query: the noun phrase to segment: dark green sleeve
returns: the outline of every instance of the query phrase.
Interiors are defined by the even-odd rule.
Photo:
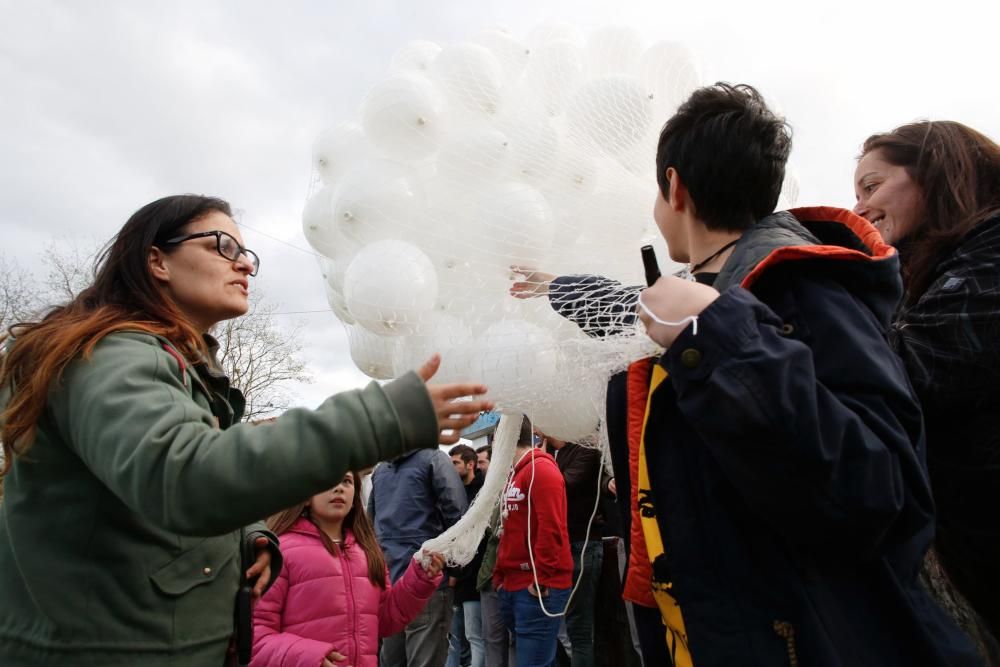
[[[383,387],[373,383],[361,390],[347,391],[327,399],[317,410],[291,409],[273,423],[256,426],[241,423],[221,432],[210,411],[193,400],[183,381],[179,364],[150,337],[120,333],[103,339],[90,358],[72,363],[50,403],[55,421],[65,441],[104,484],[135,512],[161,527],[186,535],[214,535],[228,532],[286,508],[336,484],[348,470],[360,469],[418,448],[437,448],[438,434],[436,415],[423,381],[413,372]]]

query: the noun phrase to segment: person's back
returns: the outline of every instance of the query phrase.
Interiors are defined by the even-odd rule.
[[[369,507],[378,540],[384,550],[393,581],[403,574],[409,562],[425,540],[438,536],[460,519],[468,506],[465,490],[448,456],[439,450],[425,450],[379,464],[373,474]]]
[[[691,263],[695,283],[667,276],[642,293],[638,304],[649,335],[667,351],[646,369],[651,384],[639,455],[639,517],[653,570],[653,589],[680,665],[777,665],[789,660],[813,665],[976,664],[970,645],[917,584],[916,572],[933,534],[933,506],[926,478],[921,412],[900,363],[887,347],[886,328],[901,294],[897,257],[870,225],[846,210],[820,208],[773,214],[791,141],[784,122],[772,115],[754,89],[720,85],[696,91],[664,128],[656,158],[661,191],[654,212],[674,260]]]

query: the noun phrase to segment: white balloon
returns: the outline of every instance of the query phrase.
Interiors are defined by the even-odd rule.
[[[529,60],[530,51],[526,45],[504,30],[487,30],[474,37],[472,41],[485,47],[495,56],[503,71],[503,82],[508,85],[514,82],[522,73]]]
[[[607,185],[587,198],[581,200],[571,221],[582,228],[579,243],[599,248],[633,246],[642,236],[652,218],[657,189],[656,181],[644,182],[624,172],[607,172]]]
[[[575,372],[566,372],[568,365],[580,361],[574,360],[565,365],[559,365],[562,370],[557,378],[557,383],[546,396],[546,400],[537,402],[529,414],[534,427],[544,434],[569,442],[575,442],[597,433],[601,418],[604,413],[605,378],[596,374],[586,374],[574,368]]]
[[[422,159],[433,153],[440,144],[445,130],[444,120],[446,105],[430,81],[423,77],[413,74],[398,74],[372,87],[361,106],[362,125],[368,137],[378,150],[388,157],[405,161]]]
[[[400,344],[396,351],[395,368],[397,376],[414,369],[418,368],[435,354],[441,354],[441,365],[433,380],[437,383],[444,383],[470,379],[469,361],[470,357],[461,353],[462,348],[470,346],[472,335],[470,329],[456,316],[444,313],[434,313],[422,319],[419,331],[399,338]]]
[[[424,195],[418,185],[416,175],[405,166],[386,160],[374,160],[361,165],[342,179],[331,195],[331,219],[338,234],[359,244],[365,244],[392,238],[412,238],[418,233],[422,223],[420,212],[425,205]]]
[[[442,49],[436,43],[424,40],[413,40],[406,43],[395,52],[390,60],[390,72],[395,73],[405,73],[409,72],[426,73],[433,61]]]
[[[776,209],[779,210],[786,210],[795,207],[798,202],[799,192],[799,185],[798,180],[790,166],[786,166],[786,173]]]
[[[488,239],[487,250],[493,266],[505,272],[511,265],[526,266],[536,266],[554,242],[555,230],[551,206],[539,191],[524,184],[510,182],[495,186],[478,197],[473,208],[473,222],[479,238]]]
[[[618,155],[632,148],[645,137],[653,118],[653,104],[636,78],[622,75],[610,75],[591,80],[580,87],[574,95],[567,108],[567,125],[573,138],[588,142],[612,155]]]
[[[643,50],[642,37],[636,29],[624,26],[607,26],[596,30],[588,38],[586,45],[590,69],[594,76],[603,76],[613,74],[634,74]]]
[[[350,313],[343,295],[339,292],[328,282],[323,283],[328,303],[332,311],[340,320],[346,324],[354,324],[356,321]]]
[[[331,199],[332,194],[329,188],[324,187],[311,196],[305,205],[302,216],[302,228],[307,241],[318,252],[329,257],[335,255],[342,247],[343,243],[338,234],[336,225],[333,218],[333,212]]]
[[[497,180],[498,176],[509,168],[510,158],[512,151],[509,139],[501,132],[487,125],[483,124],[465,128],[450,136],[437,155],[436,162],[437,172],[441,179],[445,180],[450,189],[475,189]]]
[[[359,124],[351,122],[338,125],[327,129],[318,136],[313,145],[313,166],[326,186],[333,184],[349,170],[363,161],[371,150],[362,128]]]
[[[525,76],[525,85],[521,97],[528,96],[541,99],[549,116],[556,116],[562,113],[572,93],[582,80],[583,72],[583,51],[579,45],[569,40],[556,40],[543,43],[534,49]]]
[[[572,206],[596,190],[600,182],[600,172],[597,161],[589,151],[569,142],[564,142],[559,157],[541,189],[555,206]]]
[[[694,56],[688,47],[678,42],[662,41],[653,45],[642,54],[639,66],[639,76],[644,87],[653,97],[654,103],[661,115],[669,116],[673,114],[678,106],[687,99],[694,90],[701,86],[701,75]]]
[[[497,59],[489,49],[478,44],[464,43],[445,48],[434,61],[431,68],[431,75],[445,92],[454,109],[491,117],[495,115],[501,103],[501,91],[503,79],[503,70]]]
[[[531,30],[528,36],[527,41],[528,45],[532,51],[549,42],[561,40],[568,41],[578,45],[582,46],[584,42],[584,36],[578,27],[571,24],[560,22],[552,22],[542,24]]]
[[[558,158],[562,140],[551,121],[543,115],[527,113],[513,113],[498,120],[498,127],[510,140],[510,173],[513,178],[535,185],[542,183],[548,178],[552,167]]]
[[[432,263],[420,249],[405,241],[387,240],[371,244],[361,249],[348,266],[344,282],[344,296],[347,307],[358,323],[374,333],[386,335],[410,334],[419,329],[420,318],[433,309],[438,293],[438,279]]]
[[[492,325],[477,339],[476,345],[481,353],[472,362],[474,376],[489,387],[489,396],[497,402],[498,409],[525,412],[532,402],[530,387],[551,386],[556,376],[557,360],[555,342],[552,336],[539,327],[526,321],[509,319]]]
[[[398,343],[395,338],[379,336],[359,326],[348,326],[348,339],[351,358],[359,370],[369,377],[380,380],[390,379],[395,377],[393,361]]]

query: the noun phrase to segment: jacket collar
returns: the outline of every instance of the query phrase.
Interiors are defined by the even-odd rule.
[[[320,532],[318,527],[311,521],[304,517],[300,517],[296,521],[286,532],[293,533],[320,539]],[[342,546],[347,547],[355,543],[354,533],[345,527],[343,530],[343,539]]]
[[[746,231],[737,244],[713,285],[718,291],[737,285],[751,290],[775,273],[775,267],[792,268],[816,275],[829,275],[859,297],[880,320],[887,324],[902,295],[898,255],[895,249],[884,242],[877,229],[867,221],[848,210],[832,207],[807,207],[778,212],[763,219]]]

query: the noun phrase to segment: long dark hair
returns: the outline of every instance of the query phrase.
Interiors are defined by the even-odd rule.
[[[10,335],[16,336],[16,343],[2,358],[0,386],[10,387],[12,393],[1,417],[4,464],[0,479],[9,472],[15,456],[23,456],[33,443],[37,422],[46,406],[49,391],[71,362],[80,357],[87,358],[101,339],[113,332],[124,330],[143,331],[168,338],[184,355],[194,358],[205,351],[205,344],[201,335],[158,286],[149,269],[149,251],[178,233],[180,229],[215,211],[231,215],[230,204],[220,199],[196,195],[177,195],[163,198],[146,205],[133,214],[98,258],[93,283],[68,303],[54,309],[40,321],[18,324],[0,338],[0,348]]]
[[[352,531],[356,543],[365,553],[368,569],[368,578],[375,585],[384,590],[386,586],[386,563],[384,555],[378,543],[373,526],[363,506],[361,491],[361,475],[357,472],[351,471],[354,478],[354,491],[352,508],[344,518],[343,529]],[[329,553],[338,557],[340,546],[334,543],[309,514],[310,499],[307,500],[272,516],[266,522],[270,530],[279,536],[287,531],[301,518],[307,519],[316,527],[322,542]]]
[[[864,142],[861,157],[878,150],[881,157],[891,164],[902,167],[919,188],[922,199],[922,214],[908,240],[906,252],[902,256],[908,303],[916,302],[934,279],[935,269],[943,257],[955,249],[969,232],[979,224],[1000,214],[1000,146],[985,135],[960,123],[951,121],[922,121],[901,126],[889,132],[872,135]]]

